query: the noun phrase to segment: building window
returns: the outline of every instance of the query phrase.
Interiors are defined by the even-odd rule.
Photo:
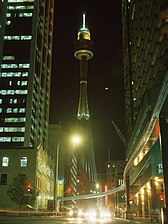
[[[7,185],[7,174],[1,174],[0,177],[0,185]]]
[[[21,157],[20,161],[21,167],[27,167],[27,160],[28,162],[27,157]]]
[[[2,167],[8,167],[9,163],[9,158],[7,157],[3,157],[2,160]]]
[[[24,142],[24,137],[12,137],[12,142]]]
[[[123,179],[119,179],[118,182],[119,186],[123,184],[124,183]]]
[[[11,142],[11,137],[0,137],[0,142]]]

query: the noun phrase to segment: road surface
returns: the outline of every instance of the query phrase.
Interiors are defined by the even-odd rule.
[[[106,220],[89,220],[73,218],[68,218],[50,217],[42,217],[44,216],[38,217],[29,216],[25,217],[5,216],[0,216],[0,224],[69,224],[67,223],[74,224],[92,224],[90,223],[97,224],[126,224],[131,223],[128,221],[119,219],[115,219],[113,218],[110,220],[104,221]]]

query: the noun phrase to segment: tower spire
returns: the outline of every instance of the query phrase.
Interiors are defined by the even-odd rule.
[[[86,17],[84,12],[83,14],[83,23],[82,30],[86,29]]]

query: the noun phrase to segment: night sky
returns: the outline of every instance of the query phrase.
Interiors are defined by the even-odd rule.
[[[88,97],[91,120],[91,124],[93,139],[96,162],[98,172],[104,172],[105,168],[105,161],[109,160],[124,159],[124,146],[120,138],[112,125],[111,120],[115,122],[124,135],[124,98],[123,83],[122,60],[121,20],[121,0],[105,0],[105,2],[93,0],[78,1],[56,0],[55,5],[54,36],[53,45],[53,56],[51,94],[51,104],[50,123],[62,123],[67,133],[76,122],[79,93],[79,61],[74,57],[73,44],[77,37],[78,30],[82,24],[82,14],[86,13],[86,25],[91,34],[91,39],[95,42],[94,57],[89,61],[88,68]],[[108,90],[104,89],[108,86]]]

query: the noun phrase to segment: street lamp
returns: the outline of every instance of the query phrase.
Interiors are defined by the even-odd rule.
[[[56,162],[55,168],[55,172],[54,187],[54,209],[57,215],[58,209],[57,199],[58,183],[58,177],[59,165],[59,161],[60,145],[61,145],[63,141],[59,141],[61,142],[58,142],[56,149],[56,158],[55,162]],[[79,144],[81,142],[81,138],[79,136],[75,135],[71,138],[71,142],[75,145]]]
[[[75,145],[80,143],[81,142],[81,138],[78,136],[73,136],[71,139],[72,143],[76,144]]]
[[[59,142],[57,145],[56,150],[56,157],[55,172],[54,187],[54,209],[56,212],[57,214],[57,196],[58,182],[58,168],[59,158],[60,144],[63,142]]]
[[[100,184],[96,183],[96,188],[98,192],[99,189],[99,185]]]

